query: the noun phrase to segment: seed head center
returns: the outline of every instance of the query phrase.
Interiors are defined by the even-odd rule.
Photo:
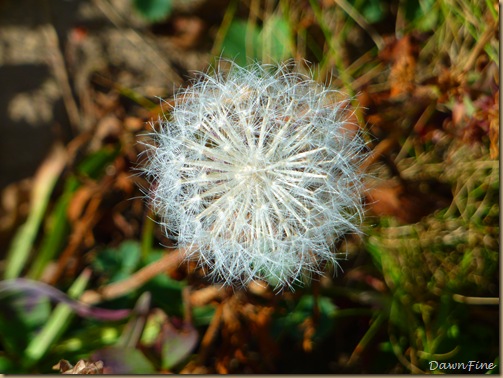
[[[266,165],[258,159],[256,160],[250,161],[243,165],[239,172],[237,172],[236,177],[239,180],[244,183],[248,182],[249,183],[254,182],[252,183],[258,184],[267,181],[267,172],[268,170]]]

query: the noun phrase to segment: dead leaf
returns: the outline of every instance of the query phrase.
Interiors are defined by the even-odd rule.
[[[98,151],[108,139],[117,140],[122,129],[122,125],[119,119],[114,116],[109,115],[100,120],[93,133],[92,138],[89,145],[89,151],[91,152]]]
[[[83,215],[85,210],[88,205],[91,198],[97,193],[97,189],[95,185],[86,185],[78,189],[72,197],[68,206],[67,213],[68,220],[73,224],[77,223]]]
[[[385,46],[379,55],[382,60],[390,62],[391,66],[389,77],[390,91],[390,97],[396,97],[404,94],[408,94],[412,93],[415,87],[416,65],[416,58],[418,50],[416,43],[410,35],[407,35],[399,39],[392,38],[387,40]]]
[[[404,224],[409,224],[417,222],[423,217],[435,211],[448,205],[453,200],[446,195],[443,184],[439,182],[430,182],[432,183],[407,181],[403,183],[399,183],[393,180],[388,180],[382,184],[369,190],[368,195],[368,206],[370,211],[379,216],[392,216]],[[421,190],[418,188],[428,186],[428,190]]]
[[[499,90],[495,95],[495,106],[490,113],[489,126],[490,152],[490,157],[493,159],[497,159],[499,156],[499,142],[500,138],[499,125]]]
[[[302,347],[305,352],[311,352],[313,349],[313,338],[316,331],[312,317],[307,317],[304,321],[300,326],[303,332],[303,336]]]
[[[200,18],[195,16],[179,16],[174,18],[172,22],[173,35],[170,40],[179,47],[183,49],[189,49],[197,47],[204,39],[206,28],[204,21]]]
[[[102,361],[89,362],[82,360],[78,361],[74,367],[66,360],[62,359],[55,365],[53,367],[54,370],[59,370],[63,374],[103,374],[103,369],[104,365]]]

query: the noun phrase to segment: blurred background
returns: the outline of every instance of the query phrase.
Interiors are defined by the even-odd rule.
[[[0,0],[0,236],[0,373],[119,373],[450,373],[469,372],[439,364],[475,361],[470,373],[499,372],[499,3],[489,0]],[[169,102],[177,88],[189,85],[196,71],[205,71],[222,57],[244,65],[253,61],[275,63],[294,58],[319,81],[352,96],[358,122],[367,137],[371,153],[368,159],[367,216],[360,237],[350,235],[336,247],[347,254],[338,271],[330,270],[311,285],[278,294],[265,285],[252,285],[246,290],[232,290],[210,283],[196,266],[169,259],[174,242],[166,238],[139,189],[148,185],[136,169],[142,165],[140,139],[169,108],[160,98]]]

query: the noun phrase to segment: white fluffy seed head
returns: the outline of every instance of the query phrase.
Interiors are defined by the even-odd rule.
[[[246,284],[255,279],[264,279],[282,288],[319,271],[323,262],[336,263],[336,256],[331,249],[335,241],[348,233],[358,232],[362,214],[362,175],[360,165],[365,152],[365,143],[348,120],[348,101],[340,101],[340,93],[328,89],[308,77],[291,71],[291,65],[275,67],[256,64],[245,68],[233,65],[227,73],[202,74],[190,87],[178,93],[168,119],[159,122],[160,128],[152,136],[145,173],[153,184],[149,196],[168,235],[177,239],[179,246],[187,251],[187,258],[196,258],[214,279],[230,284]]]

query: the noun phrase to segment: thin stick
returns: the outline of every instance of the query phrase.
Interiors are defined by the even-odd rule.
[[[222,321],[223,307],[227,305],[226,303],[220,303],[217,307],[215,313],[205,334],[202,339],[198,357],[198,363],[203,366],[209,353],[209,349],[216,337]]]
[[[361,28],[367,32],[380,51],[384,46],[384,40],[371,25],[367,23],[363,16],[354,9],[348,1],[344,0],[334,0],[334,2],[346,12]]]
[[[160,259],[143,268],[128,278],[124,280],[110,284],[99,290],[88,290],[82,294],[81,301],[88,304],[94,304],[102,301],[116,298],[126,294],[138,288],[159,274],[169,269],[177,266],[182,262],[184,255],[179,248],[176,250],[167,254]]]
[[[471,305],[499,305],[500,301],[498,297],[481,297],[465,296],[458,294],[453,294],[453,300],[460,303],[463,303]]]
[[[44,3],[48,21],[46,25],[42,27],[42,33],[46,40],[48,48],[49,63],[53,71],[56,80],[61,91],[63,101],[65,106],[72,130],[75,134],[80,131],[81,121],[81,117],[78,106],[73,94],[63,55],[60,49],[59,39],[56,31],[51,21],[52,21],[47,8],[49,6],[47,2]]]

